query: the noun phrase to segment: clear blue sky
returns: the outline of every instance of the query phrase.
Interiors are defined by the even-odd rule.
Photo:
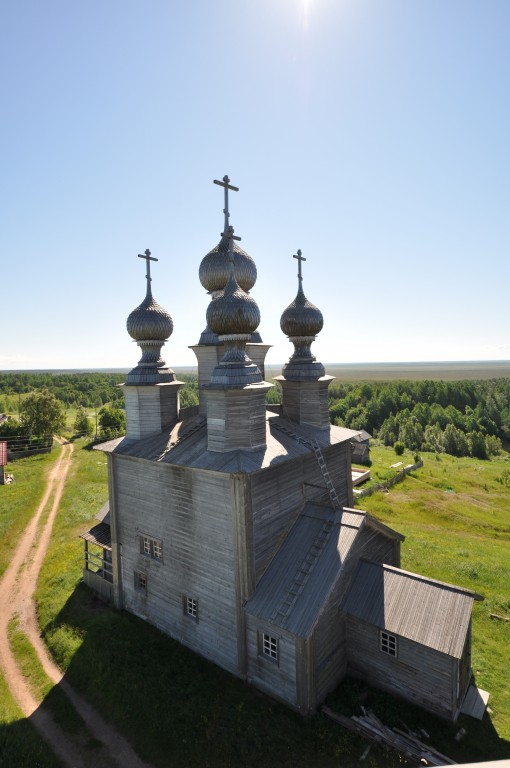
[[[148,247],[160,261],[152,267],[154,297],[173,315],[175,330],[162,355],[169,365],[193,365],[196,359],[187,346],[198,342],[209,300],[197,277],[200,260],[217,242],[223,226],[223,194],[211,181],[228,173],[241,192],[231,194],[231,221],[257,265],[259,277],[251,293],[260,307],[262,340],[274,344],[268,363],[286,362],[293,349],[279,329],[279,317],[297,290],[296,249],[304,252],[304,292],[323,312],[325,324],[312,349],[322,362],[509,359],[510,355],[510,44],[510,2],[506,0],[315,0],[87,0],[19,0],[0,6],[1,62],[1,301],[3,324],[0,348],[0,369],[133,367],[141,355],[124,328],[128,314],[145,296],[145,263],[136,256]]]

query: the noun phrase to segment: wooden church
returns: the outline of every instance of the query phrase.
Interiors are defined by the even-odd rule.
[[[264,361],[268,348],[258,335],[259,309],[250,293],[257,276],[254,260],[241,248],[229,222],[228,190],[236,190],[224,176],[225,224],[220,243],[203,258],[199,271],[200,282],[212,298],[207,310],[207,326],[193,349],[197,357],[200,407],[182,412],[178,403],[181,384],[161,357],[161,348],[174,330],[171,317],[152,297],[149,250],[143,256],[147,261],[147,292],[144,301],[129,316],[126,328],[143,353],[124,385],[127,435],[98,446],[108,458],[109,500],[97,525],[82,535],[85,543],[85,581],[118,608],[132,612],[211,661],[304,714],[312,712],[349,673],[446,718],[456,719],[471,683],[471,609],[476,593],[399,569],[401,535],[353,506],[350,440],[358,433],[329,424],[328,387],[332,379],[311,352],[311,344],[324,325],[321,313],[305,296],[302,285],[302,256],[298,250],[298,294],[281,315],[281,329],[295,348],[277,381],[282,394],[282,406],[266,408],[266,394],[272,386],[264,380]]]

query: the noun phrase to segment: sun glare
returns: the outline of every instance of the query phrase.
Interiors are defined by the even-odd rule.
[[[305,31],[308,30],[310,21],[310,16],[313,8],[315,4],[315,0],[300,0],[300,8],[301,22],[303,27]]]

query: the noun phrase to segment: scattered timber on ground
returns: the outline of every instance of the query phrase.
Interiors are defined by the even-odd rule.
[[[420,741],[416,734],[410,731],[406,732],[399,729],[386,726],[371,712],[363,708],[363,717],[354,716],[350,718],[335,712],[323,705],[322,712],[329,718],[359,735],[383,746],[392,748],[405,758],[414,761],[419,764],[439,766],[456,764],[454,761],[442,754],[431,746]]]
[[[490,617],[491,619],[505,622],[509,623],[510,621],[510,617],[507,617],[499,615],[494,613],[490,613]]]

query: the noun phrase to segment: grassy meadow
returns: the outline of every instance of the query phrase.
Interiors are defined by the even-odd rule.
[[[107,496],[105,456],[87,449],[83,441],[76,442],[67,485],[36,595],[41,628],[51,651],[71,682],[131,740],[138,752],[155,766],[323,766],[356,766],[366,744],[319,714],[306,720],[239,681],[133,616],[106,607],[82,584],[83,545],[78,536],[90,523]],[[360,501],[359,506],[407,536],[402,546],[402,568],[474,589],[485,596],[484,603],[475,603],[473,621],[473,665],[477,685],[491,692],[491,715],[480,722],[462,716],[454,726],[350,679],[328,698],[328,704],[347,715],[359,714],[361,705],[371,707],[384,722],[402,727],[402,720],[413,729],[424,728],[431,736],[430,743],[457,761],[510,758],[510,692],[506,683],[510,637],[510,624],[489,619],[489,612],[510,615],[509,573],[510,507],[509,478],[510,460],[507,454],[490,462],[424,454],[424,466],[386,493],[377,493]],[[54,460],[54,454],[20,460],[10,466],[17,482],[0,490],[0,519],[4,521],[4,536],[20,530],[24,524],[8,512],[6,490],[29,496],[24,520],[28,519],[42,490],[42,477]],[[56,765],[8,696],[0,699],[0,741],[13,756],[29,736],[39,761],[10,763],[26,767]],[[50,692],[14,623],[10,632],[28,677],[50,705],[57,692]],[[401,458],[408,464],[412,456],[395,457],[394,450],[376,445],[372,450],[372,475],[383,481],[391,471],[388,466]],[[371,768],[401,765],[398,756],[373,747],[364,763]],[[9,546],[0,549],[0,566],[8,560]],[[459,743],[453,739],[461,726],[467,734]],[[71,717],[66,727],[76,728]],[[17,534],[11,534],[11,549]]]

